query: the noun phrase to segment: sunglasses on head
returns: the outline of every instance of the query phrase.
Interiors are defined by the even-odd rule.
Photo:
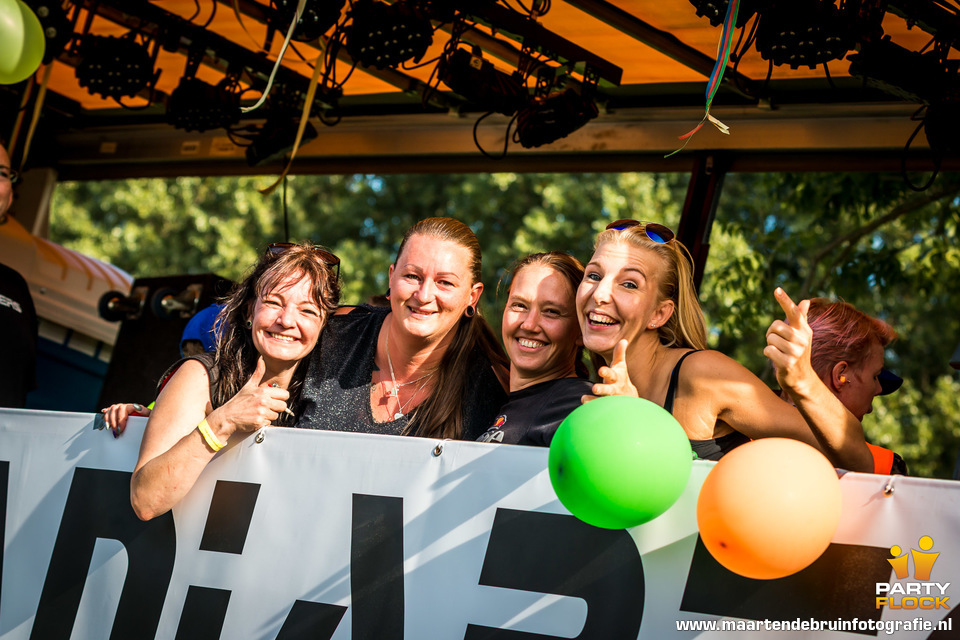
[[[334,254],[321,245],[315,245],[310,247],[313,251],[326,265],[335,269],[336,277],[339,278],[340,259]],[[284,242],[282,243],[278,242],[268,244],[266,251],[269,254],[279,254],[293,247],[302,246],[294,243]]]
[[[644,221],[640,221],[629,219],[621,219],[610,223],[606,227],[607,230],[624,230],[631,227],[640,226],[650,240],[654,242],[664,244],[669,242],[675,238],[674,232],[669,228],[662,224]]]

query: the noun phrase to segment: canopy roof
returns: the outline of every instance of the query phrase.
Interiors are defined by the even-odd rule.
[[[27,166],[54,166],[62,178],[96,178],[159,175],[262,173],[280,170],[278,161],[252,168],[241,145],[257,138],[267,118],[286,123],[278,136],[291,136],[318,57],[325,48],[338,61],[322,67],[329,75],[313,103],[317,136],[303,145],[292,168],[294,172],[690,169],[690,155],[720,154],[742,169],[814,168],[895,169],[920,121],[911,118],[922,104],[950,105],[960,89],[956,46],[960,46],[960,9],[954,0],[844,0],[835,4],[842,11],[886,6],[876,29],[861,16],[845,27],[865,44],[858,60],[852,43],[844,59],[810,67],[770,64],[754,45],[728,67],[710,113],[731,128],[728,136],[708,124],[692,137],[683,152],[664,159],[704,117],[705,94],[723,29],[696,12],[724,0],[553,0],[536,21],[523,11],[532,0],[420,1],[421,7],[455,8],[469,19],[462,24],[461,44],[509,75],[532,53],[539,66],[572,68],[563,87],[591,96],[600,114],[574,133],[530,150],[511,140],[504,160],[485,158],[474,142],[474,126],[489,106],[465,94],[477,86],[476,78],[462,74],[459,94],[437,80],[437,62],[380,69],[355,65],[348,48],[330,45],[330,35],[292,43],[266,105],[242,116],[229,133],[222,127],[192,132],[169,125],[169,101],[193,59],[196,78],[214,85],[232,73],[248,106],[260,95],[280,50],[286,25],[267,0],[77,0],[66,8],[74,32],[117,37],[133,33],[155,59],[156,83],[120,101],[91,94],[77,79],[89,53],[78,37],[55,55]],[[33,82],[0,88],[1,132],[13,131],[17,152],[21,154],[44,68]],[[760,6],[760,27],[769,28],[779,10],[790,24],[826,30],[827,21],[808,17],[835,5],[825,0],[742,0],[741,17]],[[493,114],[476,127],[478,143],[492,156],[502,153],[510,116]],[[437,29],[422,62],[441,56],[457,27],[434,20]],[[928,144],[923,130],[912,141],[909,152],[917,168],[931,166]],[[353,0],[344,6],[340,24],[351,25],[368,11],[371,0]],[[262,157],[285,148],[282,143],[267,144],[261,136]],[[733,35],[733,45],[750,34],[752,19]],[[308,0],[307,7],[336,6],[336,0]],[[948,151],[945,167],[957,166]],[[203,104],[205,99],[192,97],[187,104]],[[338,124],[323,127],[316,117]],[[27,0],[34,9],[46,2]]]

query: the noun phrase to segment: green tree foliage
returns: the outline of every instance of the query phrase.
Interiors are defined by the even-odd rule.
[[[947,363],[960,338],[960,295],[958,227],[960,223],[960,174],[942,174],[925,193],[909,191],[900,175],[835,173],[831,174],[756,174],[728,176],[711,238],[711,256],[701,296],[718,349],[734,357],[775,385],[772,372],[762,355],[767,325],[782,314],[771,293],[779,285],[796,299],[818,296],[846,300],[870,315],[886,320],[901,336],[887,351],[886,364],[907,380],[899,393],[874,400],[875,413],[865,417],[864,428],[872,442],[900,451],[915,474],[950,478],[960,443],[960,384]]]
[[[264,197],[256,191],[273,181],[268,177],[208,178],[62,183],[54,198],[50,239],[114,264],[139,277],[208,272],[238,279],[268,241],[307,240],[328,246],[343,259],[344,303],[359,303],[386,290],[386,274],[405,229],[427,216],[452,216],[471,224],[484,250],[484,313],[498,329],[503,300],[496,297],[497,284],[517,258],[535,251],[562,249],[588,260],[596,233],[610,220],[620,218],[653,219],[677,228],[688,176],[676,174],[502,174],[298,176],[288,178],[285,220],[283,189]],[[917,475],[949,477],[960,440],[960,385],[946,363],[960,337],[958,220],[960,175],[942,174],[926,193],[912,193],[897,175],[840,173],[832,174],[749,174],[728,176],[710,240],[711,250],[701,295],[713,345],[775,384],[762,351],[766,327],[782,314],[771,293],[780,285],[797,300],[809,296],[840,297],[891,323],[902,336],[887,352],[887,363],[908,381],[899,393],[879,399],[863,424],[872,441],[901,452]]]

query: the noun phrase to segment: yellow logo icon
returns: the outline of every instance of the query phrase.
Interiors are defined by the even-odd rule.
[[[890,552],[893,557],[886,560],[893,568],[897,582],[891,583],[876,583],[876,609],[886,606],[892,609],[933,609],[950,608],[946,591],[950,583],[929,582],[933,567],[939,556],[939,552],[931,552],[935,542],[930,536],[924,535],[918,541],[919,549],[912,549],[907,553],[898,545],[891,546]],[[910,577],[909,568],[911,558],[913,566],[913,581],[904,583],[898,582]]]
[[[909,555],[903,552],[900,546],[895,545],[889,549],[894,558],[888,560],[895,572],[897,580],[901,580],[908,577],[908,560],[912,556],[914,568],[914,580],[923,581],[928,581],[934,564],[939,556],[939,552],[929,553],[935,543],[931,537],[924,535],[918,541],[919,550],[911,549]]]

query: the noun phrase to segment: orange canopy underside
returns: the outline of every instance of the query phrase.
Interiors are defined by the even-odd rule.
[[[555,0],[549,12],[539,20],[545,28],[623,69],[622,86],[706,81],[705,75],[679,62],[564,1]],[[657,29],[671,34],[683,43],[714,59],[721,30],[695,14],[695,8],[686,0],[615,0],[612,4]],[[256,51],[263,47],[267,26],[248,16],[239,19],[229,4],[219,3],[209,29],[239,45]],[[61,62],[54,62],[50,87],[58,93],[75,101],[88,110],[117,107],[114,102],[92,95],[78,85],[73,68]],[[903,19],[888,12],[883,23],[884,33],[891,36],[897,44],[913,51],[920,50],[930,39],[930,35],[919,28],[909,28]],[[186,59],[182,54],[160,50],[156,66],[162,71],[156,88],[168,95],[176,87],[184,71]],[[343,87],[345,96],[399,93],[400,89],[358,68]],[[762,81],[768,73],[768,62],[753,48],[740,63],[737,71],[752,79]],[[824,78],[823,69],[781,67],[774,68],[773,79]],[[196,13],[194,0],[166,0],[154,4],[167,11],[188,19]],[[98,16],[92,22],[91,33],[118,36],[128,33],[127,27]],[[295,52],[287,51],[283,63],[309,79],[312,70]],[[439,30],[424,60],[436,58],[449,37],[449,33]],[[221,72],[201,65],[198,77],[213,84],[224,76]],[[427,83],[433,70],[433,64],[403,72]],[[296,42],[296,50],[307,60],[315,60],[319,53],[316,47]],[[196,24],[206,23],[213,5],[211,1],[200,2],[200,13],[192,20]],[[830,72],[833,77],[847,77],[847,63],[838,61],[831,64]],[[269,56],[274,60],[281,49],[282,37],[274,36]],[[350,69],[345,63],[339,63],[338,73],[343,77]],[[131,106],[145,103],[143,99],[133,98],[124,102]]]

